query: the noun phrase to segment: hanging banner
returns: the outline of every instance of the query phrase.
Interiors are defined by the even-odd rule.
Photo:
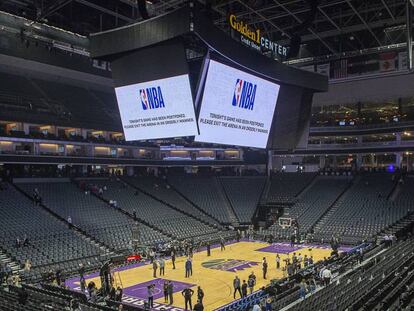
[[[390,71],[394,71],[396,68],[395,63],[396,53],[394,52],[391,52],[387,53],[383,53],[379,55],[380,57],[379,66],[380,64],[380,71],[383,72]]]
[[[408,61],[407,52],[399,52],[398,55],[398,70],[406,70],[408,67]]]

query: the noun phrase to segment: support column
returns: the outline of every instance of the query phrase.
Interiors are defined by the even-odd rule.
[[[412,70],[413,66],[413,61],[412,40],[412,7],[410,1],[411,0],[406,0],[406,32],[407,38],[406,36],[407,48],[407,64],[408,70]]]
[[[411,172],[414,171],[413,164],[414,157],[413,154],[407,154],[407,172]]]
[[[396,160],[396,164],[395,162],[396,167],[401,168],[402,160],[403,157],[401,152],[397,152],[396,154],[395,152]]]
[[[134,167],[130,166],[127,166],[126,169],[127,176],[133,176],[134,174]]]
[[[272,152],[270,149],[268,152],[267,170],[267,176],[270,176],[271,174],[272,169],[273,171],[273,159]]]
[[[39,143],[34,143],[33,148],[33,154],[35,155],[39,155]]]
[[[335,155],[333,155],[333,163],[332,164],[333,168],[336,168],[337,166],[337,156]]]
[[[396,139],[397,145],[400,145],[401,143],[401,134],[402,133],[398,132],[396,134]]]
[[[323,155],[319,157],[319,167],[320,169],[324,169],[326,165],[326,159],[324,155]]]
[[[357,155],[356,153],[356,169],[358,170],[362,167],[363,163],[363,161],[362,154],[358,153]]]
[[[372,167],[376,166],[376,162],[375,155],[373,154],[369,154],[369,158],[370,166]]]

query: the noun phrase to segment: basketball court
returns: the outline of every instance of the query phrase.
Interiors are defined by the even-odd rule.
[[[233,301],[233,280],[237,274],[242,281],[248,279],[249,273],[254,272],[257,278],[257,283],[255,290],[267,285],[271,279],[281,279],[284,275],[284,271],[276,269],[276,253],[281,256],[281,266],[285,266],[283,260],[294,253],[311,256],[317,261],[329,256],[331,251],[329,245],[298,245],[292,248],[288,243],[278,243],[270,244],[261,242],[244,240],[240,242],[228,243],[225,250],[221,252],[220,247],[213,247],[209,258],[205,250],[195,253],[193,259],[193,275],[186,279],[184,265],[186,257],[179,257],[176,261],[176,269],[173,271],[171,260],[166,260],[165,275],[161,276],[157,273],[157,278],[153,278],[152,266],[149,262],[137,264],[117,269],[115,280],[119,282],[120,277],[124,290],[123,301],[132,305],[143,306],[147,296],[147,286],[154,283],[156,287],[154,298],[154,309],[158,310],[163,306],[165,310],[176,311],[184,310],[184,299],[180,292],[186,287],[190,287],[196,292],[192,299],[194,305],[196,301],[197,286],[201,286],[205,294],[203,303],[206,311],[212,311]],[[174,301],[172,306],[164,303],[163,290],[163,284],[165,280],[171,280],[174,285]],[[267,280],[263,279],[261,262],[265,256],[268,263],[268,271]],[[66,285],[76,290],[80,290],[78,277],[66,281]],[[85,276],[87,283],[92,280],[100,287],[100,279],[98,273]],[[347,248],[340,248],[340,251],[347,251]]]

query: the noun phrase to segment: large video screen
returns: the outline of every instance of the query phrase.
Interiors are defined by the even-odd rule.
[[[280,86],[267,80],[223,64],[210,59],[200,110],[198,123],[199,125],[200,135],[195,137],[195,141],[262,148],[266,148],[276,104],[278,97]]]
[[[172,77],[118,87],[115,90],[126,141],[177,137],[198,135],[198,133],[193,102],[188,74]]]

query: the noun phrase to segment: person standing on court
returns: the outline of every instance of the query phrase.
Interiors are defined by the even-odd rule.
[[[204,296],[204,292],[200,286],[198,286],[197,291],[197,297],[198,301],[202,304]]]
[[[119,286],[118,286],[115,292],[115,299],[113,300],[120,302],[122,301],[123,293],[123,289]]]
[[[169,287],[168,281],[164,281],[163,288],[164,298],[164,302],[167,303],[168,303],[168,299],[169,295],[168,290],[168,285]]]
[[[276,256],[276,269],[279,270],[280,268],[280,263],[281,259],[278,253]]]
[[[299,271],[300,269],[301,271],[303,258],[300,252],[297,258],[297,265]]]
[[[174,247],[171,252],[171,257],[173,268],[174,269],[175,269],[175,265],[176,255]]]
[[[190,259],[191,258],[187,258],[186,262],[185,263],[185,276],[186,278],[190,277],[190,274],[192,277],[192,263]]]
[[[242,287],[241,285],[242,296],[243,298],[247,297],[247,290],[248,284],[247,286],[246,280],[243,280]]]
[[[189,288],[185,288],[182,292],[182,294],[185,300],[185,310],[188,310],[188,304],[190,308],[191,311],[192,309],[192,303],[191,299],[194,293],[194,291],[193,290]]]
[[[206,248],[207,246],[207,256],[211,256],[211,248],[210,241],[208,241],[207,244]]]
[[[225,242],[223,237],[221,237],[220,240],[221,251],[225,250]]]
[[[190,275],[191,277],[193,273],[192,266],[192,259],[190,256],[189,260],[190,264],[189,268],[190,272],[189,270],[190,273]]]
[[[235,276],[235,280],[234,278],[233,283],[234,291],[233,296],[235,300],[236,298],[236,292],[239,292],[240,296],[240,298],[242,298],[241,285],[240,278],[239,280],[238,276]]]
[[[154,290],[155,286],[156,285],[152,284],[147,287],[148,301],[148,305],[151,310],[153,307],[153,302]]]
[[[248,284],[248,285],[250,293],[251,294],[253,293],[255,284],[256,284],[256,275],[255,277],[254,272],[253,272],[249,275]]]
[[[267,272],[268,266],[267,262],[265,257],[264,256],[262,266],[263,274],[263,278],[266,279]]]
[[[196,311],[204,311],[204,307],[201,301],[198,301],[195,305],[193,310]]]
[[[163,275],[165,275],[165,260],[161,257],[159,260],[160,276]]]
[[[153,277],[156,278],[156,274],[158,266],[157,263],[156,259],[155,261],[154,259],[152,263],[153,265]]]
[[[155,259],[155,253],[153,249],[151,248],[148,253],[149,259],[150,257],[150,261],[152,264]]]
[[[170,281],[168,281],[168,287],[167,291],[168,289],[169,303],[170,305],[173,304],[173,300],[174,286],[172,282]]]

